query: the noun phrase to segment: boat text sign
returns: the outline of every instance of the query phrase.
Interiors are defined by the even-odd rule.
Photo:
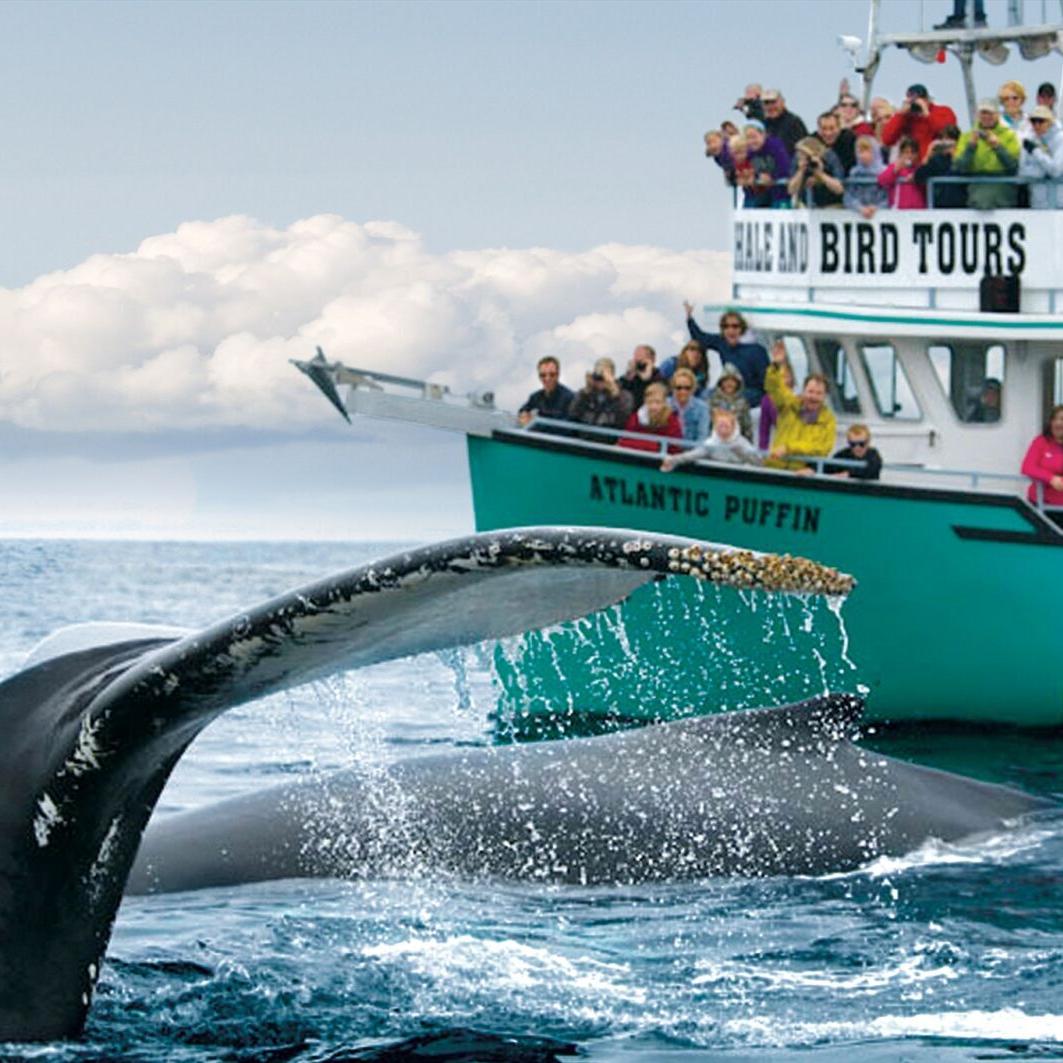
[[[886,210],[867,220],[848,210],[782,210],[752,209],[734,211],[732,251],[735,283],[835,287],[848,284],[903,288],[972,287],[984,274],[1023,274],[1032,264],[1056,277],[1063,268],[1063,227],[1055,211]],[[1043,287],[1049,278],[1042,275],[1029,281]]]

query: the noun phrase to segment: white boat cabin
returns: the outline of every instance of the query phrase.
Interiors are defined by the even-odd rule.
[[[919,468],[968,472],[963,485],[1005,489],[1000,477],[1017,477],[1022,457],[1052,405],[1063,402],[1063,226],[1063,210],[883,210],[868,220],[845,209],[736,209],[733,218],[733,308],[743,313],[763,343],[783,337],[799,380],[813,367],[827,376],[840,429],[854,422],[867,423],[886,463],[910,467],[893,471],[890,479],[918,479]],[[706,307],[703,328],[712,329],[722,306]]]

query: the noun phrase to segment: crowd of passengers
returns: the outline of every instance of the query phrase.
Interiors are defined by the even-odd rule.
[[[522,426],[538,417],[624,433],[617,445],[639,450],[660,451],[659,440],[639,436],[672,438],[699,445],[689,448],[672,445],[660,468],[665,471],[702,458],[788,469],[805,476],[815,471],[803,458],[830,457],[836,439],[836,418],[827,403],[828,379],[819,373],[808,374],[799,392],[784,344],[778,341],[770,352],[750,334],[743,316],[731,310],[721,315],[718,334],[703,331],[694,319],[692,304],[685,304],[689,340],[677,354],[659,363],[653,346],[637,345],[622,375],[611,358],[599,358],[575,393],[560,382],[560,360],[548,355],[537,363],[541,388],[531,394],[518,413]],[[848,427],[847,446],[832,456],[855,464],[825,465],[823,471],[831,475],[873,480],[879,477],[882,460],[870,443],[870,432],[866,425],[855,424]],[[723,368],[714,382],[710,383],[709,350],[718,354]],[[607,445],[617,441],[613,435],[583,432],[584,438]],[[554,425],[547,429],[564,435],[580,431]]]
[[[1027,93],[1021,82],[1010,80],[1001,85],[996,97],[979,101],[975,127],[961,133],[953,108],[934,101],[924,83],[911,84],[899,108],[881,96],[871,100],[866,114],[844,80],[837,102],[818,116],[815,131],[810,134],[803,119],[788,110],[781,91],[750,83],[735,106],[743,117],[737,122],[727,121],[705,134],[705,152],[721,169],[727,183],[740,190],[746,208],[783,208],[794,206],[852,209],[868,219],[881,209],[1055,207],[1057,187],[1063,177],[1063,130],[1056,118],[1057,91],[1049,81],[1039,86],[1035,103],[1027,109]],[[951,180],[928,184],[933,178],[986,178],[969,184]]]
[[[743,315],[730,309],[719,318],[719,333],[704,332],[696,323],[690,302],[684,304],[689,340],[678,353],[658,364],[655,348],[643,343],[635,348],[623,374],[618,376],[612,358],[598,358],[581,388],[574,392],[560,382],[560,361],[554,356],[541,357],[537,367],[541,385],[519,410],[519,423],[526,426],[539,417],[573,423],[573,428],[553,424],[542,429],[564,435],[575,433],[594,442],[660,453],[662,438],[668,451],[660,467],[665,472],[698,459],[769,466],[811,476],[816,470],[807,459],[832,458],[820,464],[824,475],[863,480],[879,480],[883,463],[866,424],[848,425],[845,446],[832,455],[837,431],[836,419],[827,402],[828,382],[824,374],[808,373],[799,392],[784,342],[775,341],[770,352],[750,334]],[[1031,480],[1028,496],[1032,503],[1063,508],[1063,404],[1051,409],[1042,432],[1030,443],[1020,471]],[[987,377],[970,422],[992,422],[1000,420],[1000,381]],[[709,350],[718,354],[723,368],[714,383],[710,383]],[[580,433],[576,425],[625,432],[619,439],[611,433]],[[666,444],[669,437],[698,445],[690,447]],[[1053,517],[1063,527],[1063,511]]]

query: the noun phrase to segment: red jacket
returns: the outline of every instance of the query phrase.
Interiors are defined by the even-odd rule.
[[[956,117],[954,111],[947,106],[925,101],[929,103],[929,110],[927,114],[914,115],[906,109],[898,110],[886,123],[883,129],[882,142],[889,147],[905,136],[913,137],[918,146],[918,161],[923,160],[931,143],[938,138],[946,125],[956,125]]]
[[[635,411],[630,416],[625,425],[625,431],[650,435],[670,437],[682,439],[683,435],[681,423],[678,416],[674,411],[670,412],[667,425],[661,428],[642,423],[639,418],[639,411]],[[620,438],[619,445],[623,447],[653,452],[659,449],[658,441],[651,440],[642,440],[627,438]],[[668,446],[668,453],[678,453],[682,448]]]
[[[1040,433],[1030,445],[1021,467],[1021,473],[1035,481],[1029,488],[1028,497],[1030,501],[1036,503],[1038,495],[1038,483],[1044,485],[1044,504],[1052,506],[1063,506],[1063,492],[1055,490],[1049,486],[1052,476],[1063,476],[1063,445]]]

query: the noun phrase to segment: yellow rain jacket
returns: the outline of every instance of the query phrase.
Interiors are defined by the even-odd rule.
[[[765,387],[778,411],[778,417],[770,445],[771,449],[781,446],[789,453],[813,456],[828,456],[833,452],[836,434],[836,417],[825,403],[820,409],[814,422],[807,423],[800,413],[801,399],[784,384],[781,368],[771,364],[765,374]],[[796,469],[805,467],[808,463],[768,457],[763,464],[770,467]]]

